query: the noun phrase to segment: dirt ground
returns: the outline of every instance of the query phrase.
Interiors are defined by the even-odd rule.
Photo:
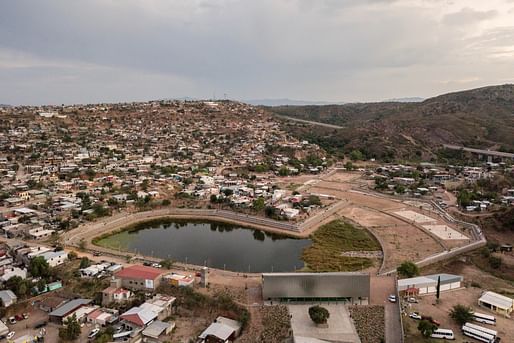
[[[470,306],[478,312],[495,315],[497,319],[497,325],[492,329],[497,330],[503,342],[509,343],[514,342],[514,319],[508,319],[493,313],[484,308],[478,306],[477,301],[483,291],[488,290],[500,293],[507,293],[514,294],[514,284],[509,282],[495,277],[462,260],[456,260],[431,266],[423,269],[423,274],[429,274],[437,272],[443,272],[455,274],[463,276],[465,288],[457,290],[441,293],[441,303],[435,306],[435,295],[430,295],[418,298],[420,299],[419,304],[414,304],[407,309],[407,312],[418,311],[423,315],[428,315],[441,322],[441,328],[451,328],[457,335],[457,342],[461,342],[466,340],[460,333],[460,327],[453,322],[448,314],[453,306],[459,304]],[[417,329],[418,321],[404,316],[404,325],[406,333],[406,343],[413,342],[429,342],[427,340],[422,339]],[[488,325],[476,323],[479,325],[487,326]],[[478,287],[471,287],[472,284]]]

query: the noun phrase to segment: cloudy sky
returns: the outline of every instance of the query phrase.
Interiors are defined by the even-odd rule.
[[[426,97],[450,91],[494,84],[514,83],[514,0],[194,0],[107,0],[17,1],[0,0],[0,104],[50,104],[140,100],[182,97],[216,98],[247,99],[280,98],[338,101],[373,101],[391,98],[417,96]]]

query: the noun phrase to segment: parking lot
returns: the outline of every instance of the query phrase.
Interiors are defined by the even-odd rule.
[[[419,297],[419,303],[415,304],[406,304],[406,314],[403,318],[406,330],[406,342],[418,342],[421,336],[417,328],[419,321],[408,317],[409,313],[415,311],[424,316],[430,316],[439,322],[441,328],[452,329],[456,337],[457,342],[471,340],[461,334],[461,327],[454,322],[449,316],[449,314],[453,306],[459,304],[470,306],[477,312],[495,315],[498,324],[494,327],[484,324],[475,323],[479,325],[492,328],[497,331],[503,342],[513,342],[514,332],[514,320],[502,317],[483,308],[477,305],[477,300],[480,296],[482,289],[470,287],[441,293],[440,303],[436,304],[435,295]]]

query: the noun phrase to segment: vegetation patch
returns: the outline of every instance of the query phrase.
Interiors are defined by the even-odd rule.
[[[336,220],[321,226],[310,238],[314,243],[303,251],[302,258],[306,265],[305,270],[320,272],[341,271],[354,271],[364,269],[373,266],[373,260],[368,258],[342,256],[342,252],[353,251],[372,251],[381,250],[380,244],[367,230],[358,228],[341,220]]]
[[[349,309],[356,328],[357,332],[362,343],[380,343],[385,341],[385,314],[383,306],[373,305],[375,306],[350,306]]]

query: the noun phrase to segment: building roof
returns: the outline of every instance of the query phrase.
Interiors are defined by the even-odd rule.
[[[483,293],[481,297],[479,298],[479,302],[490,304],[502,309],[510,309],[514,307],[514,300],[511,298],[495,293],[495,292],[488,291],[484,293]]]
[[[59,307],[53,311],[48,315],[52,316],[63,317],[80,307],[88,304],[92,302],[92,300],[90,299],[85,299],[79,298],[81,299],[75,299],[68,302]]]
[[[151,309],[153,308],[140,306],[141,307],[134,307],[130,309],[121,315],[120,318],[135,324],[143,328],[146,324],[155,319],[159,315]]]
[[[122,269],[114,275],[119,278],[140,279],[150,280],[154,280],[160,276],[163,272],[159,269],[140,265],[135,265]]]
[[[450,274],[446,274],[442,273],[443,274],[435,274],[404,279],[398,280],[398,290],[404,290],[410,287],[414,287],[417,288],[431,286],[436,286],[438,278],[440,277],[441,284],[445,284],[457,282],[462,282],[463,278],[462,276]]]
[[[166,330],[173,324],[168,323],[156,320],[156,321],[152,322],[142,333],[144,336],[148,336],[156,339]]]
[[[234,329],[227,325],[222,323],[215,323],[217,322],[213,323],[205,330],[198,336],[200,337],[198,338],[205,339],[209,336],[213,336],[218,338],[222,340],[223,341],[227,340],[235,331]]]
[[[0,291],[0,299],[1,299],[3,304],[5,304],[11,301],[16,300],[17,300],[17,296],[10,290],[2,290],[4,291]]]
[[[350,297],[354,298],[370,296],[370,277],[369,273],[334,272],[330,273],[266,273],[262,274],[263,280],[263,299],[290,298],[341,298]]]

